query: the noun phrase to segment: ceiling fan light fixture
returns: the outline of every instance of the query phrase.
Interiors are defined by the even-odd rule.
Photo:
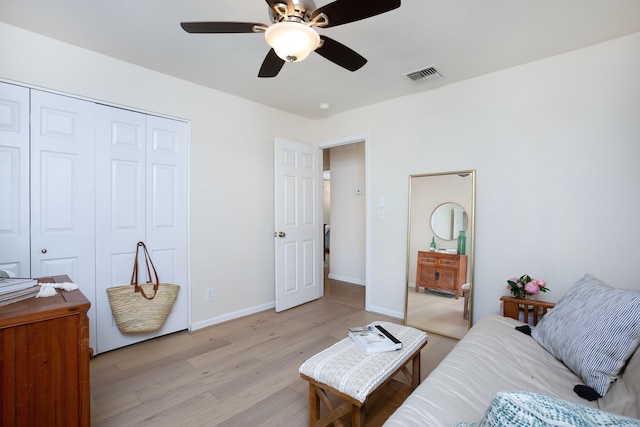
[[[289,62],[298,62],[306,59],[310,52],[319,47],[321,41],[319,35],[313,28],[301,23],[284,21],[276,23],[268,27],[264,34],[267,42],[275,51],[278,56],[282,59]]]

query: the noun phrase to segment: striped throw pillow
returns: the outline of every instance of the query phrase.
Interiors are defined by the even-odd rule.
[[[554,309],[549,311],[533,330],[531,336],[543,347],[566,365],[600,396],[604,396],[612,383],[640,343],[640,291],[613,288],[595,277],[587,274],[572,286],[565,296],[558,302]]]

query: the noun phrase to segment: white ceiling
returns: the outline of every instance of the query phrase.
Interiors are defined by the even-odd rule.
[[[369,60],[364,67],[352,73],[315,54],[300,63],[286,64],[278,76],[271,79],[258,79],[257,73],[269,48],[262,34],[188,34],[178,25],[182,21],[238,21],[270,23],[265,0],[0,0],[0,21],[183,79],[309,118],[313,119],[444,85],[595,44],[604,41],[640,31],[640,0],[403,0],[400,8],[368,19],[318,31],[350,47]],[[433,64],[445,79],[418,86],[401,75]],[[331,0],[316,0],[316,7],[327,5]],[[320,110],[319,103],[330,103],[330,110]]]

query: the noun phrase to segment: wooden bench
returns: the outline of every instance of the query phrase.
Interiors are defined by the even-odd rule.
[[[371,398],[400,372],[404,374],[412,390],[420,384],[420,352],[427,343],[428,337],[426,333],[417,329],[387,322],[373,322],[372,324],[380,324],[403,343],[403,348],[394,352],[368,353],[360,348],[349,338],[345,338],[327,349],[315,355],[302,364],[300,368],[300,376],[309,382],[309,412],[310,426],[342,425],[340,418],[351,412],[351,427],[363,427],[365,418],[364,413],[365,405]],[[327,393],[337,396],[346,402],[334,408]],[[326,410],[326,414],[321,418],[321,402]],[[411,371],[407,368],[411,365]]]

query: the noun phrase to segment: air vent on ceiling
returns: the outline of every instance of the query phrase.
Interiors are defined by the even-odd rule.
[[[416,84],[421,84],[433,81],[442,79],[444,77],[432,66],[426,68],[410,72],[403,75],[407,77]]]

